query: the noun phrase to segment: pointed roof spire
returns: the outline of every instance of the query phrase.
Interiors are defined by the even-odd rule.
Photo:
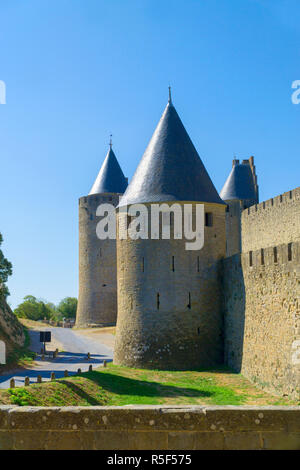
[[[128,184],[127,179],[124,175],[115,155],[112,149],[112,135],[110,135],[110,140],[109,147],[110,147],[103,163],[96,179],[89,194],[112,193],[124,193]]]
[[[168,88],[169,90],[169,96],[168,103],[172,105],[171,89],[171,88],[170,84]]]
[[[187,201],[208,202],[224,204],[217,192],[195,148],[170,100],[170,95],[169,101],[131,181],[119,205],[152,202]]]
[[[234,157],[232,169],[220,193],[220,197],[225,201],[234,200],[252,200],[258,202],[257,190],[255,186],[256,184],[255,180],[255,176],[251,167],[249,160],[243,160],[242,164],[236,157]]]

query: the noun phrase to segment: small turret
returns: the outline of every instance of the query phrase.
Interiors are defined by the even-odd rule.
[[[252,156],[248,159],[244,159],[241,164],[238,159],[234,159],[232,165],[232,169],[220,193],[220,197],[227,203],[226,224],[226,255],[229,256],[241,252],[241,212],[245,209],[259,202],[257,179],[256,171],[254,163],[254,157]]]
[[[112,144],[110,140],[110,147],[96,179],[88,196],[79,198],[79,288],[78,305],[76,319],[76,326],[85,327],[115,325],[117,314],[117,293],[116,240],[111,239],[99,240],[96,234],[96,227],[99,219],[96,215],[97,206],[105,202],[117,206],[120,198],[127,186],[127,181],[112,149]]]
[[[232,169],[220,193],[220,196],[224,201],[237,200],[243,201],[243,205],[246,207],[258,203],[258,194],[257,177],[255,172],[254,157],[250,157],[249,160],[244,159],[240,165],[238,158],[233,160]]]

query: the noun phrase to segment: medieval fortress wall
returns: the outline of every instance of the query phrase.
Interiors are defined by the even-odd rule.
[[[224,288],[225,340],[225,359],[228,365],[243,374],[261,387],[279,395],[288,395],[295,398],[300,397],[300,221],[300,187],[245,210],[242,214],[242,253],[230,257],[224,260],[223,284]]]
[[[145,152],[129,185],[112,150],[112,143],[89,196],[79,199],[79,256],[80,286],[76,326],[91,327],[117,323],[115,352],[114,357],[115,363],[132,367],[171,369],[197,369],[225,361],[230,366],[270,392],[299,398],[300,392],[300,187],[258,204],[258,186],[253,156],[240,162],[235,157],[231,171],[219,196],[172,103],[170,94],[168,103]],[[172,238],[99,240],[95,231],[98,221],[96,210],[100,203],[118,204],[121,192],[128,204],[176,201],[180,204],[190,201],[203,201],[205,208],[205,246],[199,251],[186,251],[185,239]],[[118,223],[121,228],[128,228],[132,215],[123,220],[119,211]],[[162,217],[160,226],[166,225]]]
[[[300,187],[295,189],[244,210],[242,214],[242,252],[247,252],[251,250],[256,250],[267,247],[274,246],[295,241],[300,241]]]

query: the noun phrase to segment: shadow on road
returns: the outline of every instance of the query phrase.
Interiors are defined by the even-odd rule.
[[[36,383],[38,374],[45,380],[50,380],[52,371],[55,375],[55,378],[60,378],[64,377],[65,370],[67,370],[70,376],[76,374],[79,368],[83,372],[87,371],[90,365],[94,367],[100,367],[105,359],[108,363],[113,360],[105,355],[94,354],[87,360],[87,354],[67,352],[62,352],[54,359],[50,359],[50,357],[46,357],[44,362],[39,354],[35,361],[35,366],[29,369],[24,368],[0,375],[0,388],[9,388],[9,382],[11,378],[15,378],[16,387],[23,386],[25,377],[29,377],[31,383]]]

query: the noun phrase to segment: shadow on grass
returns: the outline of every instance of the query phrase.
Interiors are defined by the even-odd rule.
[[[60,378],[59,383],[63,384],[70,389],[78,396],[79,396],[83,399],[84,399],[92,406],[103,405],[103,400],[98,400],[87,393],[73,382],[62,380]]]
[[[216,391],[204,390],[200,390],[195,388],[185,387],[180,387],[169,385],[165,385],[158,382],[150,382],[143,380],[138,380],[113,374],[94,371],[92,372],[88,372],[83,374],[84,377],[92,381],[102,388],[117,395],[130,395],[150,397],[180,397],[184,396],[195,397],[211,397],[215,395]],[[210,388],[210,385],[204,384]]]

